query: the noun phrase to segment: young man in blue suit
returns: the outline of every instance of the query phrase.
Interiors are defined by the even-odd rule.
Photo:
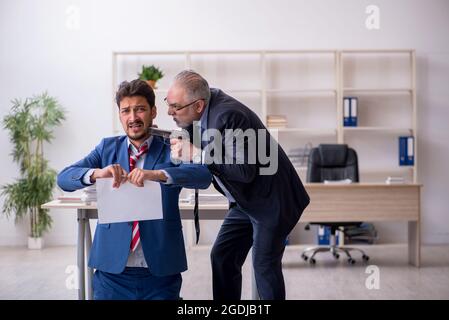
[[[157,299],[178,300],[182,281],[181,273],[187,269],[187,265],[178,202],[178,197],[182,187],[203,189],[209,186],[212,178],[207,168],[196,164],[182,164],[178,167],[170,161],[170,146],[159,137],[150,135],[148,130],[157,114],[154,91],[143,81],[135,80],[130,82],[123,82],[116,94],[116,100],[119,110],[120,120],[126,135],[106,138],[85,158],[66,168],[58,176],[58,184],[64,191],[73,191],[94,184],[98,178],[113,178],[113,187],[119,188],[122,183],[132,183],[139,187],[143,187],[144,180],[159,181],[162,193],[163,219],[106,224],[98,224],[96,230],[89,261],[89,267],[96,269],[93,280],[94,299],[136,299],[140,300]]]
[[[213,183],[216,189],[228,198],[230,206],[211,252],[213,291],[214,300],[236,300],[241,298],[242,277],[241,269],[251,246],[254,272],[258,292],[261,299],[285,300],[285,289],[281,262],[285,247],[285,239],[298,221],[302,213],[309,203],[310,199],[296,171],[283,150],[269,134],[262,122],[254,112],[240,102],[218,89],[210,88],[206,80],[195,72],[187,70],[177,75],[167,94],[166,101],[169,107],[169,113],[180,128],[189,128],[195,120],[199,122],[202,133],[202,151],[191,144],[171,139],[173,156],[182,160],[199,158],[203,158],[213,176]],[[264,162],[255,155],[257,149],[265,150],[262,158],[266,156],[265,151],[270,150],[270,166],[277,168],[270,171]],[[215,152],[213,162],[208,161],[207,148],[212,145]],[[242,132],[254,133],[254,137],[239,145],[238,140],[245,141]],[[217,154],[225,155],[229,146],[231,160],[217,155],[218,161],[214,161]],[[237,134],[236,139],[227,139],[227,134],[230,130]],[[187,158],[184,157],[184,149],[189,150]]]

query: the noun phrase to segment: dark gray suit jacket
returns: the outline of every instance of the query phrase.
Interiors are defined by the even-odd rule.
[[[245,151],[244,164],[218,164],[214,163],[207,166],[213,175],[217,176],[236,201],[239,206],[255,221],[270,229],[275,229],[283,234],[288,234],[297,223],[302,213],[310,201],[309,197],[295,169],[283,150],[277,143],[267,130],[267,134],[261,142],[256,134],[256,141],[245,140],[245,150],[256,142],[257,150],[261,145],[269,152],[269,142],[274,143],[278,151],[278,168],[274,175],[261,175],[260,170],[269,165],[261,163],[256,156],[256,164],[250,164]],[[243,104],[218,89],[212,89],[209,105],[206,110],[207,128],[214,128],[220,131],[224,137],[225,129],[240,129],[244,131],[250,128],[257,130],[266,128],[256,114]],[[215,187],[219,192],[223,193],[215,178],[213,182]],[[223,161],[225,153],[223,149]],[[224,150],[224,141],[222,141]]]

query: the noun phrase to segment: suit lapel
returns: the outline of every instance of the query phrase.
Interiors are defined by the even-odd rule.
[[[148,170],[152,170],[154,167],[156,163],[159,158],[164,146],[163,142],[162,142],[160,137],[155,136],[154,135],[148,152],[145,159],[144,165],[144,169]]]
[[[128,148],[127,139],[126,137],[123,139],[117,139],[116,150],[117,157],[117,161],[121,166],[123,168],[127,171],[129,172],[129,159]]]

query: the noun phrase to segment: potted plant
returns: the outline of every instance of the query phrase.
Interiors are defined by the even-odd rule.
[[[153,65],[149,66],[142,65],[142,70],[139,74],[138,73],[139,79],[146,81],[153,89],[157,89],[156,84],[156,82],[164,76],[163,72],[157,67]]]
[[[48,96],[46,92],[42,94],[23,101],[16,99],[12,101],[13,105],[9,114],[4,117],[3,122],[4,128],[8,130],[13,149],[12,153],[13,161],[19,164],[20,176],[15,182],[1,186],[2,194],[5,198],[3,209],[4,214],[8,217],[14,214],[16,222],[28,215],[30,216],[30,232],[27,245],[31,249],[39,249],[43,247],[42,234],[50,229],[52,220],[47,210],[41,208],[42,204],[51,200],[56,178],[56,172],[48,166],[48,162],[44,156],[44,142],[50,143],[53,138],[53,129],[65,119],[65,112],[55,98]]]

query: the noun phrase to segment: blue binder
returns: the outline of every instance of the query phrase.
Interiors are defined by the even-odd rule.
[[[344,97],[343,100],[343,126],[346,127],[356,127],[357,125],[357,117],[358,99],[355,97]]]
[[[343,102],[343,126],[347,127],[351,125],[350,119],[351,105],[351,101],[350,97],[344,97]]]
[[[414,164],[414,137],[412,136],[400,136],[399,139],[399,165],[402,166],[413,166]]]
[[[357,114],[358,102],[358,98],[354,97],[351,97],[350,100],[350,125],[354,127],[358,126],[357,125]]]

